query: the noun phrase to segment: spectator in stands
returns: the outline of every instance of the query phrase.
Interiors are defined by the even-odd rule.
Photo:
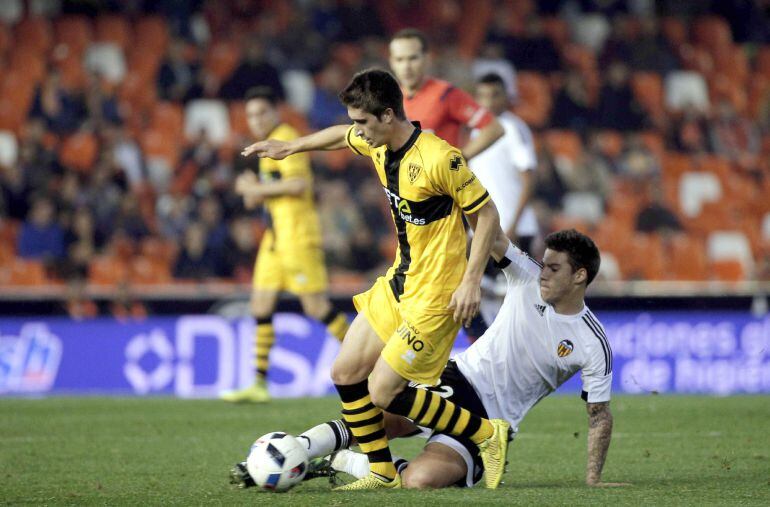
[[[149,227],[141,213],[137,200],[134,195],[125,194],[120,201],[120,207],[116,218],[113,223],[113,230],[122,230],[132,241],[138,241],[144,238],[150,234]]]
[[[208,230],[207,247],[216,255],[221,256],[221,251],[225,244],[227,239],[228,233],[227,227],[222,218],[222,207],[219,200],[211,194],[202,198],[198,203],[196,213],[196,219]]]
[[[220,97],[227,100],[241,100],[249,89],[256,86],[269,86],[281,101],[285,96],[277,69],[266,60],[263,41],[253,36],[248,42],[245,49],[244,58],[232,74],[222,86],[219,92]]]
[[[372,7],[362,0],[343,0],[337,9],[336,16],[340,23],[340,29],[334,39],[338,41],[355,43],[366,37],[385,37],[386,33],[378,10]]]
[[[660,164],[654,154],[649,150],[638,136],[629,136],[626,141],[625,146],[618,165],[621,175],[641,182],[650,181],[650,179],[659,177],[661,172]]]
[[[86,289],[85,278],[81,277],[74,277],[68,281],[66,291],[64,304],[65,310],[69,317],[76,321],[80,321],[97,317],[99,312],[98,307],[94,301],[87,296]]]
[[[29,209],[29,203],[30,187],[26,180],[24,171],[20,165],[14,165],[0,170],[0,191],[5,215],[13,219],[22,220],[27,216]]]
[[[156,81],[158,95],[161,100],[180,102],[185,102],[202,96],[203,90],[200,78],[201,67],[198,61],[188,62],[185,54],[186,50],[186,42],[181,39],[173,39],[169,45],[166,56],[159,68]]]
[[[85,95],[85,106],[90,125],[96,132],[100,132],[104,129],[109,126],[121,125],[123,121],[119,108],[118,100],[115,94],[115,86],[104,80],[97,74],[91,73],[88,78],[88,83]]]
[[[612,175],[609,167],[605,161],[592,152],[582,151],[574,160],[567,157],[559,156],[555,157],[555,167],[566,187],[569,192],[588,192],[596,194],[605,204],[610,192]]]
[[[104,244],[104,236],[96,230],[92,213],[88,208],[80,207],[73,213],[70,226],[65,233],[64,239],[67,251],[68,261],[71,270],[81,276],[85,276],[87,273],[88,264]]]
[[[516,14],[505,12],[498,12],[493,16],[492,25],[488,33],[487,42],[500,45],[503,49],[506,59],[513,64],[518,71],[533,71],[548,73],[560,70],[561,64],[559,53],[551,40],[544,35],[542,25],[537,19],[533,19],[521,26],[522,22],[511,19]],[[520,26],[520,30],[511,30],[512,26]]]
[[[661,233],[665,234],[682,231],[682,226],[677,216],[666,204],[663,198],[663,191],[659,183],[648,185],[647,200],[647,204],[640,209],[636,217],[636,230],[645,233]]]
[[[57,134],[69,134],[78,128],[84,119],[85,115],[84,106],[78,97],[67,92],[62,86],[59,71],[52,68],[46,77],[42,85],[37,89],[29,115],[30,118],[43,120],[47,128]]]
[[[344,181],[336,180],[320,184],[318,211],[322,229],[324,233],[323,239],[327,262],[331,266],[344,267],[351,256],[350,240],[353,234],[358,228],[365,227],[357,205],[351,196],[350,189]]]
[[[219,268],[219,276],[235,278],[239,282],[250,282],[253,272],[254,262],[257,252],[257,245],[251,219],[245,216],[241,216],[233,219],[230,225],[229,232],[229,236],[227,240],[223,261]]]
[[[64,244],[64,233],[56,221],[56,211],[52,201],[46,197],[37,197],[33,202],[28,218],[24,223],[19,233],[18,246],[18,256],[29,259],[41,259],[47,261],[55,261],[63,258],[65,253]]]
[[[330,126],[349,122],[346,108],[342,105],[337,96],[339,90],[345,86],[347,78],[342,67],[338,62],[330,61],[321,71],[316,78],[317,84],[314,91],[312,104],[308,114],[308,119],[311,127],[315,130],[320,130]]]
[[[560,210],[562,206],[562,200],[567,191],[567,187],[556,168],[555,160],[552,152],[546,147],[542,147],[538,152],[537,156],[538,166],[534,173],[535,175],[535,186],[533,194],[533,200],[541,202],[547,208],[554,211]]]
[[[192,222],[186,227],[182,244],[182,248],[173,270],[173,277],[183,279],[194,279],[199,280],[215,276],[218,267],[216,258],[207,247],[207,231],[204,225],[199,222]]]
[[[751,121],[737,113],[732,103],[726,100],[722,100],[717,105],[714,119],[710,123],[709,137],[715,153],[722,156],[748,170],[753,170],[756,166],[761,146],[761,137],[757,128]]]
[[[624,63],[617,61],[609,65],[606,83],[602,86],[596,114],[596,126],[600,128],[617,130],[621,131],[640,130],[646,123],[643,109],[636,101],[632,90],[629,84],[629,69]]]
[[[568,129],[580,131],[588,129],[595,122],[595,111],[591,103],[585,81],[578,72],[572,71],[567,74],[564,85],[555,98],[550,121],[550,125],[554,128]]]
[[[669,134],[669,143],[675,150],[694,155],[702,155],[709,152],[709,144],[708,133],[709,127],[706,118],[694,107],[688,106],[676,120],[672,122]]]
[[[176,193],[170,193],[160,197],[157,203],[156,211],[158,222],[159,232],[165,237],[170,239],[179,240],[183,237],[185,229],[189,226],[192,220],[192,214],[194,203],[192,198],[186,194]]]
[[[35,191],[48,192],[58,177],[65,171],[58,159],[53,136],[48,132],[45,122],[40,118],[27,120],[24,131],[20,139],[19,158],[18,162],[21,167],[26,184]]]
[[[110,305],[110,312],[113,317],[121,323],[125,323],[129,321],[140,321],[146,319],[148,313],[145,305],[140,301],[136,299],[132,293],[128,284],[124,282],[119,284],[115,292],[114,298]]]

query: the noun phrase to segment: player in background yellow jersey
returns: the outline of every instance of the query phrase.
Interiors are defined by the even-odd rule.
[[[268,226],[261,242],[255,265],[251,301],[251,311],[256,319],[255,344],[254,352],[256,376],[254,384],[244,389],[221,394],[223,400],[235,402],[263,402],[269,400],[266,380],[269,364],[269,354],[275,340],[272,318],[280,291],[286,291],[298,297],[305,314],[324,323],[331,334],[341,341],[348,329],[347,317],[332,305],[326,293],[328,283],[322,247],[321,231],[313,197],[313,179],[309,156],[305,154],[296,154],[281,160],[255,160],[259,171],[247,170],[236,179],[235,192],[242,196],[246,207],[252,209],[262,204],[267,214]],[[258,87],[249,91],[245,99],[247,122],[252,135],[258,140],[270,139],[287,142],[299,137],[298,132],[292,127],[280,121],[276,100],[272,90],[266,87]]]
[[[416,424],[470,439],[477,446],[485,466],[488,487],[496,488],[504,471],[508,425],[505,421],[484,419],[433,393],[410,385],[409,381],[434,384],[444,369],[460,324],[469,322],[478,311],[480,300],[480,280],[496,234],[500,231],[498,213],[487,192],[470,171],[460,151],[432,133],[424,132],[405,117],[402,92],[394,76],[383,70],[370,70],[358,73],[339,95],[354,125],[339,125],[290,141],[268,140],[250,145],[243,153],[278,160],[311,150],[348,148],[360,155],[371,157],[389,203],[397,232],[398,248],[394,264],[368,291],[353,298],[358,313],[349,330],[332,367],[332,377],[341,399],[343,418],[370,462],[370,475],[340,489],[349,490],[401,487],[385,432],[383,410],[412,419]],[[466,215],[475,229],[468,260],[462,214]]]

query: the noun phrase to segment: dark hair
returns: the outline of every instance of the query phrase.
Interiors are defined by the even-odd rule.
[[[256,99],[260,99],[265,100],[271,104],[271,105],[276,106],[278,101],[275,91],[271,87],[267,86],[256,86],[247,90],[244,99],[245,102]]]
[[[417,39],[420,43],[422,52],[425,53],[428,51],[428,40],[426,36],[423,32],[418,29],[414,28],[407,28],[400,30],[393,35],[391,39],[391,42],[398,39]]]
[[[505,90],[505,83],[503,79],[499,74],[492,72],[485,74],[478,79],[477,84],[493,84],[501,86]]]
[[[344,106],[360,109],[379,118],[387,109],[392,109],[398,119],[402,120],[406,119],[403,104],[403,95],[399,85],[393,75],[386,71],[378,69],[368,69],[356,74],[343,91],[339,93],[339,98]]]
[[[555,232],[548,235],[545,239],[545,244],[547,248],[558,252],[565,252],[568,256],[570,264],[574,272],[583,267],[587,273],[587,278],[586,285],[590,284],[595,278],[600,266],[600,254],[598,249],[592,239],[574,229],[568,229]]]

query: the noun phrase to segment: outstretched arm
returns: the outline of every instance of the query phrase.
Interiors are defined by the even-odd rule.
[[[288,141],[282,141],[269,139],[257,142],[245,148],[241,153],[244,156],[255,154],[262,158],[268,158],[280,160],[296,153],[318,150],[336,150],[346,147],[345,137],[350,125],[336,125],[311,134]]]
[[[490,146],[504,134],[504,130],[500,123],[495,119],[478,131],[478,135],[469,141],[462,149],[463,156],[468,160],[480,153]]]
[[[601,481],[601,476],[611,439],[613,423],[613,418],[609,408],[609,402],[602,402],[598,403],[586,403],[589,420],[588,441],[588,455],[586,477],[586,483],[590,486],[601,487],[624,486],[628,484],[622,483],[607,483]]]

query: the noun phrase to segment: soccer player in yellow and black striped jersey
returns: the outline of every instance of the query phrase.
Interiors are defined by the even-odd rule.
[[[281,160],[260,159],[258,174],[247,170],[236,180],[236,192],[243,196],[247,209],[263,203],[268,216],[268,227],[262,239],[255,265],[251,308],[256,320],[255,345],[254,352],[256,376],[254,384],[242,390],[223,393],[222,399],[237,402],[261,402],[269,400],[266,382],[270,352],[275,340],[272,317],[280,290],[297,295],[306,314],[324,323],[331,334],[341,340],[347,331],[348,323],[345,315],[333,307],[326,294],[327,280],[320,227],[313,197],[310,160],[307,154],[296,154]],[[275,98],[271,89],[266,87],[257,87],[248,92],[245,102],[247,120],[250,131],[258,140],[267,139],[290,141],[300,136],[294,128],[280,121]]]
[[[409,385],[408,381],[435,384],[447,361],[460,324],[469,322],[478,310],[480,299],[480,281],[499,223],[498,214],[486,191],[468,168],[459,150],[432,134],[424,132],[406,119],[403,107],[403,95],[394,77],[386,71],[371,70],[358,73],[339,96],[354,124],[335,126],[289,142],[269,140],[249,146],[244,152],[278,160],[307,150],[348,148],[361,155],[371,157],[390,205],[398,237],[397,257],[392,267],[366,292],[353,298],[358,312],[332,367],[332,377],[341,399],[343,417],[370,462],[371,475],[346,486],[344,490],[400,487],[400,479],[393,464],[384,427],[383,410],[407,417],[422,425],[467,438],[478,444],[491,487],[497,487],[502,475],[507,447],[507,422],[480,418],[446,400]],[[477,230],[466,262],[466,241],[461,217],[464,212]]]

